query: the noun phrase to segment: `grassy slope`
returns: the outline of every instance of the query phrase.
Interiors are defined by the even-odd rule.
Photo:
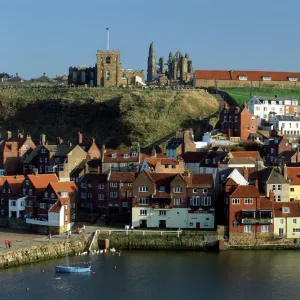
[[[289,97],[293,98],[300,99],[300,89],[292,89],[270,88],[252,88],[252,92],[250,88],[224,88],[223,91],[225,91],[232,97],[241,105],[249,100],[250,96],[250,94],[258,96],[269,96],[274,97],[274,95],[278,95],[280,97]]]
[[[82,130],[90,139],[93,135],[100,144],[104,143],[111,147],[116,147],[122,145],[129,145],[139,142],[144,146],[195,120],[199,120],[199,116],[207,116],[215,112],[218,108],[218,102],[209,94],[197,92],[182,93],[174,91],[136,91],[117,89],[80,89],[76,88],[72,89],[45,88],[43,89],[16,89],[0,91],[0,130],[2,134],[7,130],[24,130],[25,134],[30,134],[36,138],[42,133],[46,134],[50,140],[54,140],[59,134],[65,140],[72,140],[78,130]]]

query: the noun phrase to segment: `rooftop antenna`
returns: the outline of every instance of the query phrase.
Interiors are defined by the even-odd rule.
[[[106,28],[107,34],[107,51],[109,51],[109,28]]]

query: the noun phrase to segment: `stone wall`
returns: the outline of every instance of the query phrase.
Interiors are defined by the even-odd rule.
[[[25,248],[15,249],[11,248],[9,251],[0,253],[0,268],[7,268],[24,264],[30,263],[37,262],[44,260],[57,258],[65,256],[66,252],[65,250],[66,248],[65,240],[58,242],[46,242],[43,244],[36,246],[30,246]],[[70,256],[85,250],[88,240],[88,236],[82,236],[79,238],[68,240],[68,253]]]
[[[127,236],[125,232],[119,233],[113,233],[109,236],[101,233],[98,237],[98,240],[109,239],[109,246],[117,249],[140,250],[193,250],[216,249],[218,248],[218,237],[216,232],[198,232],[186,231],[179,235],[179,238],[175,233],[169,234],[165,232],[161,236],[159,232],[154,234],[145,232],[145,235],[139,232],[129,233]]]
[[[229,80],[204,80],[198,79],[197,78],[195,87],[202,87],[206,88],[211,87],[223,88],[238,87],[249,87],[258,88],[264,87],[269,88],[273,87],[280,88],[300,88],[300,81],[295,82],[285,81],[251,81]]]

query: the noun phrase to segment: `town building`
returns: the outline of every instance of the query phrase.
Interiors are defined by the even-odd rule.
[[[157,173],[151,173],[147,171],[143,171],[138,176],[133,184],[132,215],[132,225],[136,228],[173,228],[198,229],[214,229],[215,223],[215,211],[214,209],[215,195],[213,179],[211,174],[198,174],[194,175],[187,171],[183,174]]]
[[[261,158],[258,152],[259,151],[231,151],[233,152],[228,152],[224,158],[220,161],[220,168],[245,168],[243,167],[251,168],[255,168],[255,162],[261,160]]]
[[[4,82],[10,79],[12,77],[7,73],[0,73],[0,82]]]
[[[281,238],[294,239],[300,239],[300,206],[298,200],[297,202],[281,203],[275,203],[274,224],[274,233],[277,237]]]
[[[297,138],[297,140],[300,136],[300,117],[292,116],[283,116],[272,114],[270,114],[269,120],[269,124],[270,123],[274,125],[274,130],[278,131],[278,134],[283,135],[284,135],[289,138]]]
[[[285,165],[284,163],[283,169],[283,173],[284,177],[288,180],[290,187],[290,196],[289,194],[290,200],[291,202],[298,201],[300,201],[300,171],[299,167],[287,167],[286,163]]]
[[[192,152],[188,151],[190,152],[185,152],[182,156],[182,158],[184,162],[185,167],[189,169],[193,174],[199,174],[200,172],[200,163],[205,159],[206,153],[207,152]]]

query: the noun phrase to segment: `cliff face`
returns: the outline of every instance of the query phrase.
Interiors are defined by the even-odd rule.
[[[118,89],[50,88],[23,89],[0,90],[0,131],[5,139],[5,131],[20,131],[30,135],[34,138],[38,138],[41,133],[45,133],[50,141],[55,140],[58,135],[66,141],[73,141],[78,130],[83,131],[90,138],[94,136],[99,144],[105,143],[108,147],[129,146],[137,142],[144,146],[182,127],[188,126],[203,117],[209,116],[218,110],[218,102],[210,95],[200,91],[191,92],[185,91],[135,91]]]

